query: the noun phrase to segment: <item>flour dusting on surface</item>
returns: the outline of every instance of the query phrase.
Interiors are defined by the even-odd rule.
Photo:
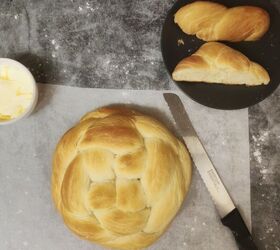
[[[259,148],[257,148],[253,153],[253,155],[259,164],[263,161],[262,160],[261,153]]]
[[[252,135],[252,153],[254,159],[257,163],[256,167],[258,167],[260,172],[263,176],[262,175],[262,179],[266,179],[266,175],[269,173],[269,169],[268,171],[269,164],[266,164],[263,160],[263,149],[269,137],[269,131],[265,130],[256,135]]]

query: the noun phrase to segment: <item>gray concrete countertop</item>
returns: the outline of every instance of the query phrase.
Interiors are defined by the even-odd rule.
[[[20,61],[30,68],[38,82],[87,87],[142,89],[168,89],[173,88],[172,82],[164,68],[160,50],[160,32],[166,13],[175,1],[169,0],[118,0],[45,0],[5,0],[1,2],[0,15],[0,57],[10,57]],[[280,156],[280,107],[279,103],[280,88],[274,94],[263,102],[249,109],[249,119],[251,162],[251,193],[253,234],[261,249],[280,249],[280,197],[280,172],[279,168]],[[271,0],[278,7],[280,11],[280,0]]]

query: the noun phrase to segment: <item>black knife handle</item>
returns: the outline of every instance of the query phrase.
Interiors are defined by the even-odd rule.
[[[233,209],[228,215],[221,219],[223,225],[224,225],[231,229],[232,232],[234,236],[240,250],[258,250],[257,246],[256,246],[248,229],[237,208]]]

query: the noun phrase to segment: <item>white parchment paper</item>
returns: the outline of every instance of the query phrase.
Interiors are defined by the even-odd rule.
[[[34,114],[30,117],[17,124],[0,127],[0,249],[15,250],[26,249],[35,250],[75,250],[104,249],[99,246],[80,239],[68,231],[60,217],[54,209],[50,193],[51,159],[56,144],[63,133],[75,124],[84,113],[101,106],[120,103],[133,104],[141,110],[158,118],[174,131],[174,123],[171,115],[160,91],[112,90],[77,88],[44,84],[40,86],[40,101]],[[249,226],[250,226],[250,186],[249,163],[248,119],[247,109],[235,111],[223,111],[207,108],[194,102],[184,95],[179,93],[194,125],[218,171]],[[159,250],[175,250],[179,249],[202,250],[232,250],[237,249],[233,238],[229,230],[222,226],[211,199],[199,175],[194,167],[191,189],[183,207],[165,234],[153,245],[148,249]]]

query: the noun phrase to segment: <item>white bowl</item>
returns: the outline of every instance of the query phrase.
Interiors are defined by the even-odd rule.
[[[22,64],[14,60],[6,58],[0,58],[0,65],[2,64],[19,67],[23,71],[27,74],[29,75],[32,80],[33,90],[33,97],[28,108],[22,114],[15,118],[10,120],[4,121],[0,121],[0,126],[3,125],[8,125],[19,121],[27,117],[32,113],[36,106],[38,99],[38,88],[35,80],[33,76],[29,70]]]

